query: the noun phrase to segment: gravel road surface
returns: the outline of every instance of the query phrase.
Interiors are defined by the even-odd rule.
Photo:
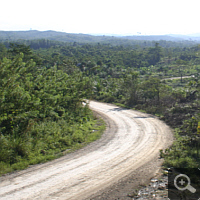
[[[62,199],[72,200],[91,199],[115,199],[117,194],[119,199],[127,199],[119,197],[125,195],[126,190],[120,193],[120,188],[125,188],[127,178],[131,179],[134,186],[141,184],[140,180],[150,179],[149,175],[155,173],[159,168],[161,163],[159,160],[159,150],[168,147],[172,142],[172,134],[169,127],[152,115],[146,114],[136,111],[120,108],[114,105],[90,101],[90,108],[99,114],[107,122],[107,129],[100,139],[79,150],[55,160],[47,163],[33,166],[25,170],[8,175],[0,177],[0,200],[37,199]],[[113,192],[113,186],[115,186],[116,191]]]

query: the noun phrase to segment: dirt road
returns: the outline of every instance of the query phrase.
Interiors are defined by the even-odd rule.
[[[90,108],[99,113],[105,120],[108,126],[106,131],[102,138],[77,151],[50,162],[43,164],[34,166],[20,172],[5,176],[0,178],[0,200],[19,199],[60,199],[75,200],[95,198],[95,194],[99,194],[104,191],[108,186],[112,185],[132,173],[136,175],[140,172],[140,177],[147,178],[145,174],[148,174],[145,167],[154,160],[158,160],[159,150],[171,144],[172,140],[172,136],[170,128],[153,116],[135,111],[123,109],[116,106],[92,101],[90,103]],[[155,172],[157,168],[154,166],[153,171]]]
[[[171,80],[180,79],[193,78],[196,76],[192,75],[190,76],[185,76],[179,77],[175,77],[165,78],[161,80]]]

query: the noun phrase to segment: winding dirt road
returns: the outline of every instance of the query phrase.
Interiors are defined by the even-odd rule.
[[[70,200],[91,199],[95,198],[95,194],[100,194],[100,191],[105,191],[111,185],[118,182],[124,177],[134,172],[136,175],[139,171],[145,175],[145,171],[142,167],[149,164],[153,160],[158,159],[159,155],[159,149],[165,148],[171,144],[172,140],[172,136],[170,128],[153,116],[135,111],[120,108],[116,106],[92,101],[90,101],[90,108],[100,114],[107,124],[107,129],[100,139],[77,151],[50,162],[34,166],[22,171],[1,177],[0,180],[0,200],[37,199],[65,199]]]

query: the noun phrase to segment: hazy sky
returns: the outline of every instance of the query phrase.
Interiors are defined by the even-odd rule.
[[[170,33],[177,34],[200,33],[199,18],[199,7],[200,3],[199,0],[189,0],[185,1],[181,0],[58,0],[54,1],[50,0],[2,0],[1,4],[0,19],[0,30],[42,30],[40,31],[49,30],[61,31],[71,33],[100,33],[104,34],[108,33],[115,34],[137,34],[139,31],[142,34],[168,34]]]

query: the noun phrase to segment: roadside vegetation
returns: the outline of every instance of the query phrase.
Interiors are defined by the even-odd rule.
[[[31,50],[24,46],[24,53],[20,52],[16,52],[17,48],[10,49],[8,58],[3,58],[0,63],[0,132],[0,174],[13,171],[14,170],[23,169],[29,165],[40,163],[58,157],[61,152],[75,149],[98,138],[105,127],[104,123],[97,119],[89,109],[87,103],[83,104],[86,97],[91,94],[90,81],[88,77],[83,77],[81,72],[75,69],[69,73],[65,73],[54,66],[48,69],[44,67],[37,65],[33,60],[28,58],[32,56]]]
[[[27,47],[23,42],[0,44],[0,135],[0,174],[24,168],[29,165],[38,163],[58,157],[68,150],[72,150],[98,138],[105,127],[104,123],[95,117],[89,109],[87,104],[83,104],[84,99],[93,99],[104,102],[113,103],[122,106],[154,114],[162,119],[174,129],[176,140],[171,148],[161,152],[161,157],[165,158],[164,167],[199,167],[200,136],[200,46],[190,46],[186,45],[176,46],[172,42],[160,41],[166,47],[162,47],[157,43],[141,42],[137,45],[124,45],[92,43],[88,44],[52,42],[49,46],[44,43],[51,43],[47,40],[34,40],[29,42],[34,48]],[[170,81],[169,77],[181,77]],[[188,78],[181,78],[185,76],[192,76]]]

